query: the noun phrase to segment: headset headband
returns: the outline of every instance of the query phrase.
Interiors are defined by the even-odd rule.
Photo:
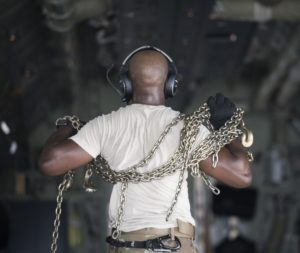
[[[129,59],[136,53],[140,51],[147,50],[147,49],[151,49],[160,53],[165,56],[172,66],[172,67],[176,76],[177,72],[177,69],[173,61],[169,55],[162,50],[156,47],[148,45],[144,45],[134,50],[128,55],[127,56],[122,63],[121,68],[123,68],[126,64]]]

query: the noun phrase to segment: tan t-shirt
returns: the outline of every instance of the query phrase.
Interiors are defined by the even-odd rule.
[[[180,113],[166,106],[157,106],[138,104],[132,104],[106,115],[99,116],[90,121],[74,136],[70,138],[80,146],[94,158],[101,153],[103,157],[107,160],[112,169],[118,171],[123,170],[137,163],[146,156],[168,124]],[[167,223],[165,219],[167,211],[171,204],[174,197],[179,178],[179,171],[174,174],[163,178],[159,180],[150,182],[137,184],[129,183],[126,196],[127,196],[121,230],[127,232],[149,227],[163,228],[176,227],[178,219],[195,224],[193,217],[191,216],[187,182],[186,180],[188,173],[185,173],[183,186],[173,213]],[[140,172],[150,171],[166,162],[176,150],[179,144],[180,131],[183,126],[183,122],[179,122],[176,126],[174,126],[160,146],[149,164],[143,168],[139,169]],[[109,228],[116,222],[121,190],[120,188],[121,184],[118,183],[113,186],[109,208]],[[198,146],[204,138],[208,135],[209,131],[202,125],[196,140],[193,146]]]

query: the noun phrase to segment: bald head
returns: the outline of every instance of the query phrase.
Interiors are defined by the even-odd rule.
[[[168,73],[168,62],[164,55],[156,51],[152,50],[143,50],[133,55],[129,62],[129,71],[130,77],[133,83],[134,90],[148,90],[152,88],[159,88],[163,90],[164,86]]]

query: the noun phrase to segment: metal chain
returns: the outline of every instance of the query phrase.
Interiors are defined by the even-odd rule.
[[[121,188],[120,203],[118,211],[118,217],[116,222],[114,226],[113,225],[114,229],[112,233],[112,237],[113,239],[117,239],[118,238],[120,233],[120,229],[119,229],[121,224],[124,213],[125,204],[126,200],[126,191],[128,187],[128,183],[126,182],[121,184]]]
[[[169,221],[170,216],[172,215],[173,211],[178,199],[179,194],[180,194],[184,178],[184,173],[185,171],[184,166],[180,172],[178,184],[176,190],[175,195],[172,202],[171,201],[171,205],[167,211],[166,220],[167,221]]]
[[[132,166],[125,170],[118,172],[112,170],[105,159],[101,156],[99,156],[91,163],[87,166],[92,168],[106,181],[112,183],[121,182],[125,182],[129,181],[135,183],[143,182],[147,182],[159,179],[163,177],[174,173],[181,166],[184,160],[184,153],[189,152],[190,148],[194,141],[195,137],[199,130],[199,125],[203,122],[199,120],[198,121],[194,120],[195,116],[191,117],[190,118],[181,114],[176,118],[168,125],[150,151],[147,156],[138,163]],[[180,138],[182,141],[179,147],[173,156],[166,163],[159,167],[152,170],[152,171],[144,173],[140,173],[136,170],[148,164],[153,157],[155,152],[169,132],[171,128],[181,121],[183,118],[185,121],[191,123],[195,125],[194,127],[187,125],[181,132]],[[201,112],[202,112],[207,109],[203,106]],[[191,132],[188,135],[188,129]],[[209,114],[206,116],[209,117]],[[190,140],[192,137],[192,141]]]
[[[55,253],[57,250],[57,242],[59,234],[60,220],[61,215],[62,211],[63,193],[63,192],[71,187],[73,180],[74,175],[73,171],[69,171],[64,176],[62,183],[59,184],[58,189],[58,193],[56,201],[57,201],[57,205],[55,211],[54,230],[52,234],[52,240],[51,249],[51,253]]]
[[[168,220],[178,200],[178,197],[181,191],[185,169],[190,168],[194,177],[201,177],[214,194],[220,194],[219,189],[212,184],[209,178],[204,172],[199,169],[199,162],[206,159],[209,155],[213,155],[213,166],[216,167],[218,160],[218,153],[221,148],[242,134],[239,126],[242,122],[243,109],[238,108],[231,119],[218,131],[213,131],[191,154],[189,158],[188,155],[199,131],[199,126],[204,123],[211,131],[213,128],[209,121],[210,115],[208,106],[205,104],[191,115],[185,116],[181,114],[170,123],[161,135],[158,140],[145,158],[138,163],[125,170],[118,172],[112,170],[107,162],[102,156],[98,156],[93,163],[89,164],[88,168],[92,169],[106,181],[111,183],[122,182],[127,182],[136,183],[153,181],[172,174],[179,170],[180,171],[178,185],[171,205],[167,212],[166,220]],[[182,118],[184,121],[184,125],[180,135],[180,144],[177,150],[171,158],[164,164],[156,168],[149,172],[139,173],[137,169],[146,165],[153,157],[156,151],[172,127],[176,125]],[[124,207],[120,204],[117,220],[122,216]],[[119,231],[121,222],[117,222],[113,230]]]
[[[56,199],[57,205],[55,211],[54,229],[52,234],[51,253],[56,253],[57,249],[57,243],[59,235],[60,219],[62,211],[63,196],[63,192],[69,189],[73,182],[74,174],[75,173],[71,170],[64,175],[63,180],[59,185],[58,188],[58,194]],[[69,120],[71,123],[73,128],[77,130],[78,131],[82,126],[82,124],[77,116],[66,116],[65,117],[57,119],[56,122],[61,119]]]
[[[212,132],[191,154],[186,166],[184,164],[184,162],[187,158],[187,153],[190,152],[192,144],[195,140],[195,137],[199,130],[199,125],[204,122],[200,119],[196,125],[195,123],[194,116],[184,120],[187,122],[181,132],[181,141],[179,147],[171,158],[164,164],[156,168],[149,172],[141,173],[137,171],[137,169],[147,164],[153,156],[158,147],[169,131],[164,131],[162,135],[156,143],[153,148],[145,158],[137,164],[128,169],[117,172],[112,170],[106,160],[102,156],[98,156],[93,162],[87,166],[96,172],[106,181],[111,183],[122,182],[133,182],[131,183],[147,182],[159,179],[165,176],[172,174],[184,166],[193,170],[192,176],[198,176],[200,172],[198,167],[199,161],[206,159],[210,155],[217,157],[217,154],[221,148],[243,133],[238,127],[239,123],[242,118],[242,111],[237,110],[238,117],[234,118],[222,128],[218,131]]]
[[[168,221],[178,200],[184,179],[185,170],[190,168],[192,177],[201,177],[206,185],[211,189],[214,194],[219,194],[220,190],[212,184],[209,178],[199,167],[199,162],[211,155],[213,156],[213,167],[216,167],[218,160],[218,151],[223,147],[244,133],[239,126],[244,126],[242,118],[243,110],[238,107],[234,114],[219,130],[215,131],[209,120],[210,116],[209,108],[206,103],[192,114],[188,115],[181,114],[169,123],[145,158],[136,164],[124,170],[118,172],[111,169],[107,161],[100,155],[86,166],[86,173],[84,185],[88,192],[95,190],[91,185],[90,179],[94,171],[98,174],[106,181],[114,184],[120,181],[121,187],[120,204],[118,210],[118,217],[113,227],[112,238],[117,239],[119,235],[126,199],[126,192],[129,182],[133,183],[148,182],[160,179],[179,171],[179,179],[175,194],[170,207],[167,212],[166,219]],[[180,142],[179,146],[172,157],[164,164],[156,168],[149,172],[141,173],[136,170],[147,165],[154,156],[158,148],[172,128],[184,119],[184,126],[180,133]],[[56,242],[57,242],[60,213],[61,212],[62,192],[66,189],[61,185],[58,195],[55,228],[53,234],[53,242],[51,247],[52,253],[55,253],[57,247]],[[191,150],[199,130],[199,126],[203,124],[212,132],[200,144],[195,150]],[[79,119],[75,116],[65,116],[64,119],[70,120],[74,128],[79,130],[82,125]],[[249,160],[254,157],[248,152]]]
[[[58,121],[64,119],[62,120],[67,120],[71,123],[72,127],[78,131],[83,125],[79,118],[77,116],[73,115],[74,116],[67,116],[69,115],[65,116],[61,118],[59,118],[57,119],[55,125],[56,123],[56,126]]]

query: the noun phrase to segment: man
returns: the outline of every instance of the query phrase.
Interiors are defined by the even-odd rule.
[[[71,126],[61,126],[47,141],[39,161],[39,166],[44,173],[55,176],[85,165],[100,154],[105,158],[112,169],[116,171],[121,171],[135,165],[146,156],[167,126],[180,113],[165,106],[165,87],[169,72],[167,56],[157,50],[139,50],[129,57],[129,78],[133,85],[132,104],[106,115],[99,116],[89,122],[75,135],[69,138],[73,130]],[[166,213],[174,196],[178,182],[179,170],[173,174],[154,181],[128,185],[123,220],[120,228],[121,234],[119,239],[126,241],[126,245],[117,240],[110,239],[109,252],[147,252],[143,246],[147,240],[151,240],[157,238],[164,240],[158,247],[179,252],[196,252],[193,243],[195,223],[190,211],[187,186],[187,172],[184,173],[184,181],[175,207],[170,219],[166,220]],[[251,183],[251,173],[246,153],[238,138],[220,150],[216,169],[212,167],[212,158],[209,157],[199,163],[199,167],[207,174],[228,185],[239,188],[246,187]],[[151,161],[142,168],[138,168],[140,173],[150,171],[164,163],[173,155],[179,145],[180,131],[183,126],[183,122],[179,122],[164,139]],[[209,98],[208,103],[211,110],[211,121],[215,128],[220,128],[233,114],[235,107],[229,100],[219,94],[215,97]],[[112,228],[118,218],[119,198],[121,192],[121,182],[114,185],[111,197],[109,211],[109,224]],[[202,124],[193,147],[199,146],[209,132]],[[170,234],[170,238],[164,236]],[[130,247],[130,251],[125,250]]]

